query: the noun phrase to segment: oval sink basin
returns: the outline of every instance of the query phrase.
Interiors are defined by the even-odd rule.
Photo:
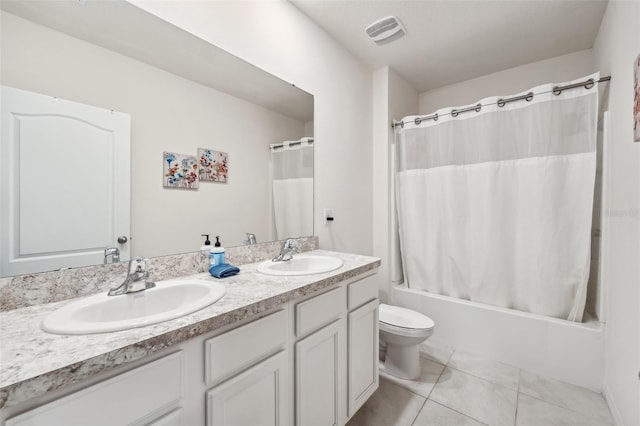
[[[294,276],[318,274],[332,271],[340,268],[344,263],[338,258],[327,256],[323,256],[295,255],[291,260],[275,262],[270,260],[259,264],[257,270],[262,273],[270,275],[283,276]]]
[[[64,306],[48,315],[42,323],[42,329],[47,332],[57,334],[89,334],[116,331],[140,327],[180,317],[194,312],[216,302],[226,294],[226,288],[223,284],[211,281],[195,280],[169,280],[157,282],[156,287],[144,291],[116,296],[108,296],[106,292],[85,298],[76,302]]]

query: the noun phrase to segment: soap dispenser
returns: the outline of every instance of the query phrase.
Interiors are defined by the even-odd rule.
[[[209,239],[209,235],[211,234],[201,234],[201,236],[205,236],[206,238],[203,245],[202,245],[200,249],[201,251],[209,253],[209,252],[211,248],[211,243]]]
[[[221,265],[225,263],[225,249],[221,245],[219,240],[219,236],[216,236],[216,241],[213,248],[210,249],[210,266],[216,266]]]

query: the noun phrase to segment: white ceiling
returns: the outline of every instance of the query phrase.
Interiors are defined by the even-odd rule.
[[[606,6],[606,0],[462,0],[289,0],[359,59],[374,70],[389,65],[408,81],[418,93],[521,65],[582,50],[593,46]],[[379,46],[369,39],[364,30],[370,23],[389,15],[394,15],[403,22],[408,35],[386,45]]]

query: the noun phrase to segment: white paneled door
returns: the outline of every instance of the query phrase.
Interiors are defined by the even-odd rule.
[[[0,276],[6,276],[104,263],[105,247],[118,247],[121,261],[129,258],[130,220],[130,115],[4,86],[1,91],[2,138],[0,148],[0,259]]]

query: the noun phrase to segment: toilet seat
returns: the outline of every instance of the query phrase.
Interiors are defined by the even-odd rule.
[[[379,317],[380,327],[403,333],[411,333],[412,330],[417,332],[422,331],[432,330],[435,324],[433,320],[425,315],[409,309],[385,304],[379,304]]]

